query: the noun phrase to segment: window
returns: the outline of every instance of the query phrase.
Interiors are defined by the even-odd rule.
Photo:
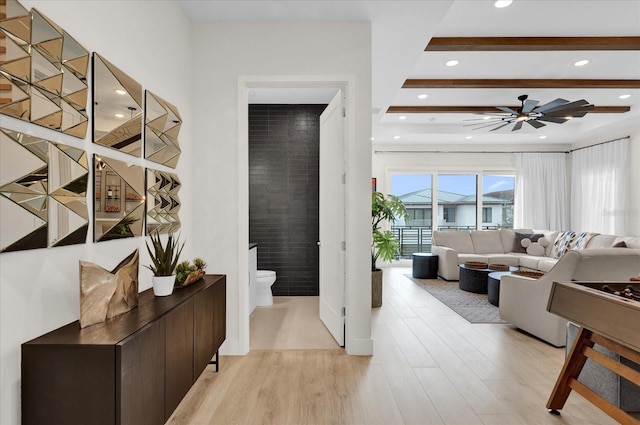
[[[443,217],[445,221],[445,222],[450,223],[455,222],[455,218],[456,208],[454,207],[444,207],[443,210]]]
[[[491,223],[492,221],[492,208],[490,207],[483,207],[482,210],[482,222],[485,223]]]
[[[512,175],[482,175],[483,199],[482,224],[484,229],[499,228],[504,228],[513,229],[514,209],[514,199],[515,177]],[[489,208],[488,212],[485,211]]]
[[[438,227],[445,229],[459,230],[474,229],[477,227],[477,200],[477,174],[442,174],[438,176],[437,184],[438,192]]]

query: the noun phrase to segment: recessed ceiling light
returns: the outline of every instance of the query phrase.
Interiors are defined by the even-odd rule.
[[[546,135],[543,135],[539,136],[539,139],[545,139],[548,137]]]
[[[407,116],[406,115],[402,115],[398,117],[399,120],[403,120],[407,119]]]
[[[466,136],[465,139],[471,139],[474,137],[472,136]]]
[[[371,137],[371,141],[374,141],[376,139],[373,137]]]
[[[429,96],[426,94],[421,94],[417,96],[419,99],[425,99]]]
[[[483,117],[483,120],[487,120],[491,118],[490,116],[487,116]]]
[[[629,94],[625,94],[621,95],[617,98],[622,99],[627,99],[631,97],[631,95]]]
[[[115,113],[114,116],[118,118],[124,118],[124,114],[119,113]]]
[[[494,4],[495,7],[498,8],[503,8],[508,6],[511,5],[512,1],[513,0],[497,0]]]
[[[446,62],[446,66],[450,67],[455,66],[460,62],[457,60],[450,60]]]
[[[121,89],[115,89],[114,92],[120,95],[124,95],[128,93],[125,90]]]
[[[585,59],[584,60],[580,60],[574,63],[574,66],[579,67],[583,66],[589,63],[589,60]]]
[[[394,136],[393,135],[393,139],[400,139],[400,136],[396,136],[398,135]]]

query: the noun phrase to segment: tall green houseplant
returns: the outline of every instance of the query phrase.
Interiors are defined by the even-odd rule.
[[[381,230],[381,224],[385,221],[393,222],[401,218],[407,218],[406,208],[399,198],[393,195],[385,195],[379,192],[372,192],[372,233],[373,239],[371,253],[372,262],[371,267],[372,272],[376,270],[376,262],[379,258],[385,261],[391,261],[397,254],[399,247],[399,241],[390,230]]]
[[[372,244],[371,249],[372,291],[372,307],[380,307],[382,304],[382,271],[376,268],[376,262],[379,258],[386,261],[391,261],[397,254],[399,247],[399,241],[390,230],[381,230],[381,226],[384,221],[393,222],[401,218],[407,218],[407,213],[404,205],[397,196],[389,195],[385,195],[379,192],[372,192]]]

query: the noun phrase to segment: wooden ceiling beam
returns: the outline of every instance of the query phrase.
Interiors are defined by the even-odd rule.
[[[407,79],[401,88],[420,88],[424,89],[429,88],[567,88],[610,89],[640,89],[640,80],[635,79],[631,80],[605,79]]]
[[[386,112],[389,113],[502,113],[494,106],[390,106]],[[588,113],[623,113],[631,111],[629,106],[594,106],[596,107]],[[508,107],[515,110],[519,109],[521,105],[508,106]]]
[[[425,51],[551,51],[614,50],[640,50],[640,37],[630,36],[626,37],[434,37],[425,48]]]

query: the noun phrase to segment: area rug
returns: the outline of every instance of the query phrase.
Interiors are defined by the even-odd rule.
[[[481,294],[473,293],[461,290],[457,281],[448,282],[440,279],[422,279],[414,278],[409,273],[405,276],[446,305],[470,323],[496,323],[500,324],[507,323],[500,318],[498,308],[488,302],[488,298],[487,294]]]

